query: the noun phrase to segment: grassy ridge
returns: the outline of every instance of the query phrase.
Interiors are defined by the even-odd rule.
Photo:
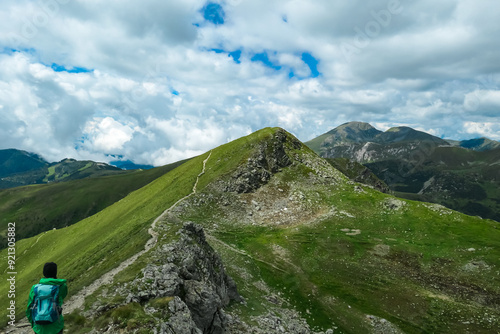
[[[133,192],[121,200],[94,215],[66,228],[50,231],[31,238],[19,241],[16,245],[17,260],[16,264],[17,278],[16,310],[19,317],[23,315],[30,287],[38,281],[41,275],[43,264],[48,261],[53,261],[59,264],[59,277],[68,279],[69,292],[70,296],[143,248],[145,243],[149,238],[147,231],[154,219],[170,206],[191,192],[196,179],[202,168],[203,160],[207,158],[209,153],[192,159],[140,189]],[[242,138],[213,150],[210,161],[216,167],[205,173],[198,184],[197,188],[200,192],[209,182],[233,170],[248,157],[259,142],[273,133],[274,129],[265,129],[246,137]],[[8,300],[2,298],[0,309],[0,328],[6,325],[6,309]],[[0,251],[0,272],[6,272],[7,261],[7,250]],[[6,296],[8,288],[6,280],[0,283],[0,295]]]
[[[5,234],[8,222],[16,222],[16,236],[18,240],[36,235],[42,232],[71,225],[102,210],[113,203],[124,197],[131,192],[142,187],[185,162],[181,161],[176,163],[148,170],[122,173],[116,175],[42,185],[36,185],[0,190],[0,249],[5,248],[6,244]]]
[[[296,309],[314,329],[338,328],[340,333],[368,333],[371,328],[369,314],[387,319],[409,333],[463,332],[490,333],[500,326],[500,233],[495,222],[467,216],[435,205],[398,199],[351,182],[304,146],[301,150],[287,143],[289,156],[295,157],[295,163],[274,175],[268,183],[252,193],[228,193],[217,187],[218,182],[231,182],[234,171],[244,165],[275,133],[276,129],[265,129],[213,150],[198,184],[197,194],[188,199],[186,205],[179,206],[177,225],[185,221],[193,221],[204,226],[210,243],[219,251],[230,274],[236,281],[240,292],[247,301],[246,305],[234,304],[228,311],[237,314],[248,323],[255,324],[255,317],[273,311],[280,317],[280,307]],[[207,153],[188,162],[95,215],[72,226],[20,241],[17,248],[18,312],[22,313],[28,289],[39,277],[43,263],[49,260],[60,263],[60,276],[69,279],[70,294],[91,282],[126,258],[140,250],[148,238],[146,230],[154,218],[180,198],[190,193]],[[0,295],[6,295],[7,285],[4,280],[0,284]],[[5,254],[3,250],[0,259],[0,270],[4,272]],[[127,280],[135,276],[129,269],[120,279]],[[2,300],[0,319],[5,319],[5,308]]]
[[[218,147],[212,151],[212,154],[205,173],[206,177],[200,179],[200,188],[204,188],[209,183],[216,179],[233,172],[253,154],[258,147],[259,144],[271,138],[277,129],[278,128],[265,128],[254,133]]]
[[[273,177],[272,182],[253,194],[229,195],[212,191],[200,194],[200,199],[192,198],[195,205],[184,214],[183,219],[196,222],[204,226],[217,240],[210,239],[211,243],[221,254],[242,295],[247,299],[248,307],[233,306],[238,314],[251,324],[253,317],[277,306],[265,300],[274,295],[301,312],[313,328],[325,330],[334,326],[344,333],[368,333],[371,329],[367,314],[387,319],[408,333],[465,332],[490,333],[500,325],[499,301],[500,297],[500,233],[495,222],[461,214],[437,205],[397,199],[365,187],[363,192],[356,191],[353,184],[346,182],[326,186],[306,177],[312,170],[300,165],[285,168]],[[264,207],[269,198],[282,204],[281,209],[271,207],[274,218],[267,221],[251,220],[265,209],[255,211],[253,201]],[[291,210],[294,205],[306,205],[314,219],[282,218],[283,206]],[[299,192],[304,198],[300,204],[290,201]],[[227,209],[220,202],[232,202]],[[325,208],[335,209],[325,215]],[[206,171],[215,167],[209,164]],[[277,220],[285,223],[276,225]]]
[[[16,304],[18,316],[22,316],[27,300],[29,288],[40,279],[43,264],[48,261],[57,262],[60,268],[59,277],[68,279],[69,293],[71,295],[143,248],[149,237],[147,230],[154,219],[179,199],[189,194],[201,168],[205,156],[195,158],[129,195],[113,205],[74,225],[62,229],[50,231],[35,237],[19,241],[16,245],[16,270],[18,274],[16,278]],[[8,299],[2,297],[0,316],[0,327],[6,324],[6,310]],[[0,254],[0,272],[6,272],[7,253],[4,249]],[[3,279],[0,283],[0,296],[7,296],[7,282]]]

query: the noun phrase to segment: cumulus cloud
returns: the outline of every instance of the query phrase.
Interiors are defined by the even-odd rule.
[[[466,133],[475,135],[476,136],[487,137],[496,140],[500,140],[500,126],[498,123],[486,122],[464,122],[464,128]]]
[[[140,163],[160,165],[195,155],[266,126],[282,126],[303,140],[309,140],[346,121],[360,120],[386,126],[407,125],[449,138],[466,139],[479,135],[497,136],[500,113],[500,42],[498,38],[500,5],[487,0],[410,1],[406,0],[346,1],[264,0],[109,1],[57,0],[23,1],[5,0],[0,11],[0,148],[13,147],[37,152],[51,161],[69,157],[107,161],[114,155]]]
[[[85,129],[84,128],[85,144],[91,145],[93,149],[106,153],[111,153],[120,151],[123,147],[123,145],[132,139],[134,130],[130,125],[122,124],[110,117],[106,117],[102,119],[95,119],[87,123]]]

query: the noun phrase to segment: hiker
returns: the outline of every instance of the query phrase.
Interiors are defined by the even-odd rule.
[[[35,333],[40,334],[63,334],[64,320],[62,313],[62,307],[63,301],[67,294],[67,287],[65,279],[57,279],[57,264],[53,262],[49,262],[44,264],[43,273],[44,277],[40,280],[39,284],[34,285],[31,289],[26,311],[26,315]]]

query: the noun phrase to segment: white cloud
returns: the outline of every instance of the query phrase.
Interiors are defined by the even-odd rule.
[[[471,134],[476,136],[478,135],[483,137],[487,137],[496,140],[500,140],[500,124],[491,122],[464,122],[464,129],[465,133]]]
[[[478,90],[473,92],[466,94],[464,101],[464,106],[465,110],[475,113],[479,113],[487,116],[494,117],[498,117],[500,114],[500,91],[494,90]]]
[[[86,124],[83,134],[87,137],[89,142],[92,146],[92,149],[106,153],[111,153],[119,151],[123,148],[124,144],[131,140],[135,130],[130,126],[119,122],[110,117],[106,117],[101,119],[97,118],[92,121],[90,121]]]
[[[487,0],[399,1],[400,7],[382,22],[380,17],[394,1],[382,0],[371,1],[289,0],[220,1],[226,14],[224,25],[205,24],[200,10],[207,2],[203,0],[169,1],[87,1],[81,0],[21,1],[5,0],[0,11],[0,148],[14,147],[36,152],[54,160],[66,157],[106,159],[105,153],[120,154],[139,163],[159,164],[201,153],[225,142],[267,126],[282,126],[305,141],[346,121],[355,120],[391,125],[407,124],[440,135],[457,138],[486,133],[495,136],[495,124],[500,124],[500,40],[496,37],[499,27],[500,5]],[[319,77],[310,78],[311,70],[300,56],[306,52],[318,59]],[[260,52],[267,52],[271,63],[281,66],[281,71],[250,60]],[[343,43],[357,44],[357,51],[348,63],[341,48]],[[90,72],[74,73],[53,70],[52,63],[70,69],[85,68]],[[227,52],[241,50],[238,64]],[[375,33],[367,34],[366,28],[380,26]],[[211,49],[226,51],[219,54]]]
[[[299,57],[295,55],[287,53],[277,55],[277,62],[282,65],[285,65],[291,68],[296,76],[304,78],[311,76],[311,70],[303,60]]]

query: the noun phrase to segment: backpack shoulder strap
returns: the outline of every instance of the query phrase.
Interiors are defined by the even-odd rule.
[[[52,291],[53,297],[57,304],[59,304],[59,290],[60,286],[58,285],[53,285]]]
[[[40,284],[35,284],[33,288],[33,294],[34,292],[33,301],[31,307],[31,309],[36,309],[39,302],[39,297],[38,290],[40,286]]]

